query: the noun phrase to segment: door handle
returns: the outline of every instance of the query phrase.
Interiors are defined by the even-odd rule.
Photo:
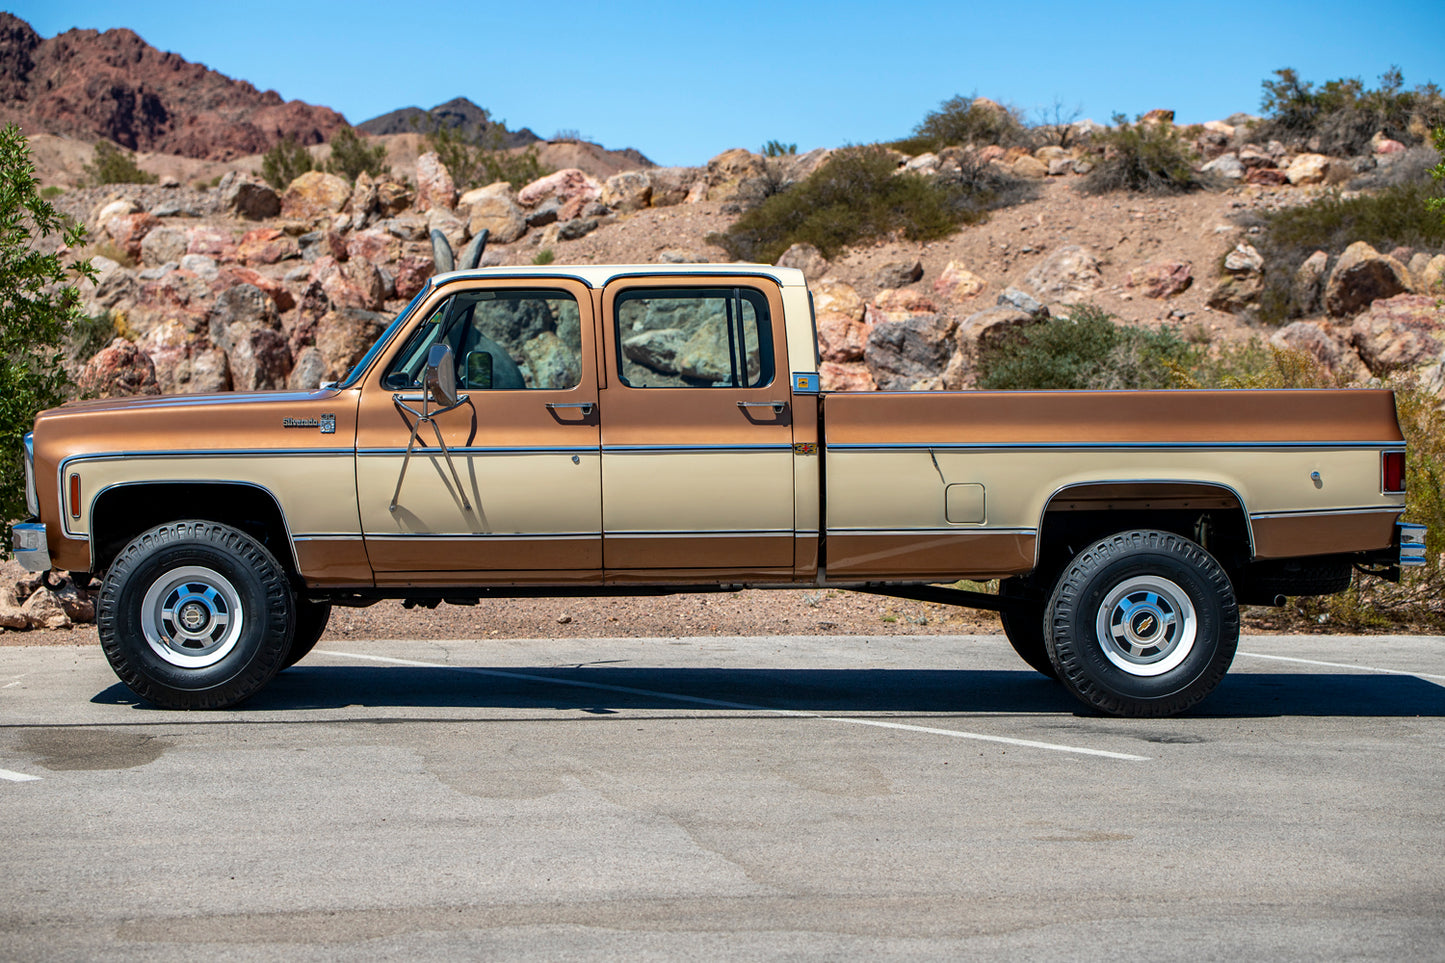
[[[595,404],[594,402],[584,402],[580,403],[546,403],[546,407],[550,410],[567,409],[579,409],[584,416],[591,414]]]
[[[775,414],[782,415],[787,408],[788,402],[784,401],[756,402],[738,401],[737,405],[740,409],[759,408],[771,408]]]

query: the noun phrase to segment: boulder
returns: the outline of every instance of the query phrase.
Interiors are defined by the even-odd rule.
[[[1302,352],[1310,356],[1332,373],[1351,374],[1359,367],[1359,358],[1348,345],[1331,333],[1326,326],[1312,322],[1298,321],[1285,326],[1271,337],[1269,343],[1275,347]]]
[[[1008,287],[1001,292],[996,301],[996,306],[1010,308],[1027,314],[1034,319],[1044,319],[1050,316],[1050,310],[1036,299],[1014,287]]]
[[[229,390],[231,386],[228,363],[224,351],[211,345],[199,334],[177,320],[169,319],[154,326],[137,344],[152,359],[158,385],[162,394],[215,392]]]
[[[1009,305],[1001,305],[974,313],[959,324],[955,332],[953,350],[943,373],[943,386],[949,390],[958,390],[971,385],[978,363],[981,351],[1010,337],[1019,329],[1036,323],[1039,317]]]
[[[1328,179],[1330,164],[1330,158],[1321,154],[1306,153],[1295,156],[1286,170],[1286,176],[1290,184],[1299,185],[1322,184]]]
[[[546,201],[555,199],[558,203],[558,219],[563,221],[577,218],[587,206],[601,197],[602,187],[598,181],[579,169],[572,168],[558,171],[530,183],[523,187],[517,194],[517,202],[524,207],[535,208],[543,205]]]
[[[1421,293],[1429,293],[1434,294],[1445,293],[1445,253],[1432,257],[1417,274],[1417,290]]]
[[[1376,155],[1392,155],[1404,153],[1407,149],[1403,143],[1387,137],[1381,130],[1375,134],[1371,140],[1372,149]]]
[[[435,272],[435,258],[427,256],[405,255],[398,260],[394,279],[394,287],[397,298],[409,300],[421,290],[425,283]]]
[[[1139,124],[1173,124],[1175,117],[1175,112],[1170,109],[1152,109],[1141,116],[1139,119]]]
[[[1225,272],[1236,275],[1249,275],[1261,273],[1264,267],[1264,261],[1262,255],[1253,246],[1246,242],[1240,242],[1226,255],[1223,265]]]
[[[1269,168],[1257,168],[1247,171],[1245,178],[1245,183],[1260,186],[1282,186],[1289,183],[1286,173],[1281,170]]]
[[[296,240],[274,228],[257,228],[243,235],[236,249],[237,259],[246,264],[275,264],[284,259],[300,257],[300,250]]]
[[[818,249],[811,244],[797,243],[788,248],[776,262],[778,266],[800,269],[810,283],[820,280],[827,272],[829,264]]]
[[[1165,259],[1151,262],[1130,271],[1126,276],[1125,287],[1137,290],[1146,297],[1161,300],[1180,294],[1192,285],[1192,265],[1186,261]]]
[[[250,284],[262,290],[275,304],[279,312],[289,311],[296,303],[294,295],[283,283],[249,268],[243,267],[227,267],[225,277],[230,279],[230,285],[239,284]]]
[[[1246,169],[1238,156],[1232,153],[1225,153],[1208,162],[1201,167],[1201,171],[1212,174],[1232,180],[1241,180],[1245,177]]]
[[[457,190],[451,174],[435,152],[427,152],[418,157],[415,170],[417,186],[414,206],[417,211],[424,212],[437,208],[452,210],[457,204]]]
[[[507,181],[494,184],[467,192],[459,201],[459,210],[465,208],[468,214],[468,224],[471,235],[479,234],[484,230],[489,231],[489,240],[502,244],[512,243],[523,235],[528,227],[528,222]],[[555,207],[552,214],[555,220]]]
[[[830,313],[840,314],[862,321],[866,303],[851,285],[833,278],[825,278],[812,285],[815,312],[819,314]]]
[[[273,188],[263,182],[231,171],[220,183],[220,205],[222,210],[240,217],[253,220],[261,220],[277,217],[282,211],[281,198]]]
[[[620,213],[627,213],[639,210],[650,205],[652,189],[649,175],[642,171],[626,171],[609,177],[604,184],[600,200],[604,205]]]
[[[1071,301],[1087,296],[1103,287],[1100,263],[1090,250],[1078,245],[1065,245],[1057,249],[1025,275],[1023,283],[1044,301]]]
[[[930,152],[926,153],[910,158],[905,164],[903,169],[908,172],[920,174],[937,174],[941,160],[937,154]]]
[[[874,325],[868,335],[864,356],[869,371],[880,390],[909,390],[922,380],[939,376],[947,364],[951,351],[951,337],[957,324],[947,317],[931,314],[911,314],[899,320],[885,321]]]
[[[1032,156],[1025,155],[1015,160],[1010,166],[1012,173],[1017,177],[1032,179],[1043,179],[1049,175],[1049,168],[1048,164]]]
[[[343,264],[328,256],[322,256],[313,265],[312,278],[320,283],[322,291],[331,305],[340,308],[353,308],[369,311],[379,310],[385,298],[384,283],[375,266],[366,261],[348,261]]]
[[[83,398],[113,398],[140,395],[157,395],[161,393],[156,378],[155,368],[150,358],[133,343],[118,337],[89,360],[77,379],[77,386]]]
[[[327,369],[325,357],[317,346],[312,345],[301,348],[295,356],[295,362],[287,381],[287,389],[304,391],[317,389],[326,379]]]
[[[650,202],[652,207],[672,206],[688,201],[694,187],[701,183],[705,185],[705,178],[701,169],[689,167],[651,168],[647,173],[651,188]]]
[[[292,358],[273,300],[255,285],[237,284],[222,292],[208,315],[208,328],[211,342],[225,352],[233,388],[239,391],[247,391],[284,388],[292,365]]]
[[[43,587],[29,596],[20,608],[31,628],[59,629],[69,627],[71,622],[59,600]]]
[[[557,228],[557,238],[564,241],[577,240],[596,230],[600,225],[599,219],[594,217],[579,217],[560,224]]]
[[[338,380],[345,375],[376,341],[385,329],[388,319],[373,312],[355,309],[330,311],[319,320],[316,327],[315,346],[325,363],[325,373],[321,380]]]
[[[1407,294],[1374,301],[1367,312],[1356,320],[1351,329],[1351,339],[1361,358],[1372,374],[1382,376],[1398,370],[1417,370],[1438,364],[1445,355],[1445,312],[1436,296]]]
[[[438,232],[446,239],[454,252],[462,249],[471,235],[466,221],[451,210],[434,206],[426,215],[429,233]]]
[[[1060,176],[1065,175],[1073,171],[1077,162],[1074,158],[1064,157],[1054,159],[1047,162],[1047,172],[1048,176]]]
[[[117,245],[125,251],[129,257],[139,261],[141,257],[141,246],[144,239],[151,230],[160,226],[160,219],[148,213],[134,213],[113,217],[105,222],[105,231]]]
[[[178,262],[187,252],[189,239],[186,231],[175,228],[158,227],[153,229],[146,234],[140,245],[140,262],[147,265],[163,265],[170,262]]]
[[[378,201],[376,185],[368,172],[362,171],[356,178],[353,184],[352,193],[345,210],[352,218],[353,224],[359,229],[365,227],[371,217],[378,214]]]
[[[1315,313],[1319,305],[1329,259],[1328,253],[1322,250],[1316,250],[1296,270],[1292,283],[1292,298],[1297,308],[1306,315]]]
[[[757,185],[769,175],[765,158],[741,148],[732,148],[710,159],[707,165],[707,177],[706,200],[719,202],[762,199],[757,194]]]
[[[416,190],[408,184],[384,178],[375,184],[377,214],[383,217],[393,217],[400,214],[412,206],[416,198]]]
[[[862,319],[838,313],[818,313],[816,320],[819,355],[825,361],[842,363],[859,361],[863,359],[868,336],[871,326]]]
[[[688,334],[679,328],[661,328],[644,331],[627,336],[623,342],[623,353],[628,359],[658,372],[666,374],[676,374],[678,370],[677,359],[687,342]]]
[[[91,228],[95,233],[104,230],[109,221],[115,218],[132,214],[140,213],[144,210],[139,203],[132,198],[112,194],[103,201],[91,212],[90,221]]]
[[[1207,303],[1210,308],[1226,313],[1237,314],[1256,305],[1263,289],[1262,275],[1252,273],[1225,277],[1208,296]]]
[[[878,388],[866,364],[843,364],[824,361],[819,368],[821,389],[825,391],[874,391]]]
[[[1366,242],[1355,242],[1348,247],[1331,272],[1325,288],[1324,305],[1327,312],[1333,317],[1345,317],[1354,315],[1368,307],[1373,301],[1390,298],[1410,291],[1410,279],[1404,266],[1392,258],[1381,254]]]
[[[556,390],[572,388],[580,383],[581,368],[579,356],[553,331],[544,331],[522,343],[522,351],[531,374],[531,386],[535,388]]]
[[[329,219],[343,211],[351,195],[351,185],[343,178],[337,175],[314,170],[302,174],[291,182],[282,195],[281,200],[282,215],[288,219],[310,222]]]
[[[345,241],[345,248],[348,260],[358,259],[377,264],[396,262],[401,256],[401,242],[388,232],[374,228],[354,232]]]
[[[873,277],[873,282],[876,287],[884,289],[899,288],[915,282],[923,277],[924,269],[918,260],[900,261],[886,263],[876,271]]]
[[[191,229],[188,233],[187,254],[208,256],[217,262],[233,261],[236,257],[236,244],[230,232],[215,227],[202,226]]]
[[[962,303],[973,299],[985,289],[986,282],[957,261],[949,261],[944,269],[932,283],[933,293],[945,302]]]
[[[220,269],[215,258],[201,254],[187,253],[179,262],[180,269],[203,279],[214,279],[218,274]]]

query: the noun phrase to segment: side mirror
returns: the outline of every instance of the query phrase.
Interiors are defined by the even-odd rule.
[[[449,407],[458,403],[459,399],[457,382],[453,356],[450,346],[446,344],[435,344],[429,349],[423,373],[423,385],[443,407]]]

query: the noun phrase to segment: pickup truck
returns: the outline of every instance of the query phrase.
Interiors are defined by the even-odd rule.
[[[143,699],[167,708],[224,708],[250,697],[315,646],[333,605],[364,605],[386,597],[427,605],[497,596],[689,592],[747,587],[841,588],[995,608],[1018,654],[1099,713],[1164,716],[1192,707],[1217,686],[1235,655],[1242,605],[1345,590],[1355,569],[1398,579],[1401,566],[1423,562],[1423,528],[1402,524],[1406,451],[1390,391],[939,392],[821,392],[812,301],[800,271],[759,265],[701,265],[497,267],[436,275],[341,381],[315,390],[86,401],[41,413],[25,445],[30,521],[15,526],[15,553],[32,571],[58,567],[104,577],[97,601],[98,636],[116,674]],[[964,591],[955,583],[998,579],[998,592]]]

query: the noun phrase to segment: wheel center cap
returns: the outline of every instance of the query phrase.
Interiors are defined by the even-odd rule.
[[[208,616],[205,606],[197,602],[191,602],[184,605],[179,614],[179,619],[182,625],[186,630],[194,632],[206,623]]]
[[[1137,638],[1146,639],[1158,634],[1160,627],[1161,621],[1157,613],[1150,611],[1145,611],[1136,614],[1131,621],[1131,632]]]

